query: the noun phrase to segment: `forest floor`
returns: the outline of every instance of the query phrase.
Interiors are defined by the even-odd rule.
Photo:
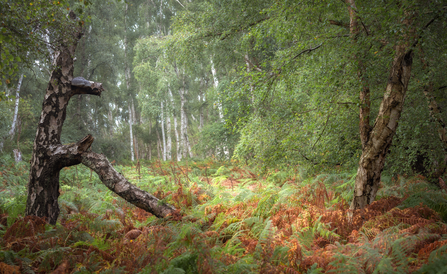
[[[29,163],[0,165],[0,273],[250,273],[439,273],[447,271],[447,195],[445,191],[427,183],[422,176],[392,178],[384,176],[375,202],[365,209],[354,212],[348,211],[356,172],[345,172],[335,169],[323,174],[309,175],[300,167],[266,170],[262,175],[255,169],[232,162],[223,163],[209,160],[200,162],[155,162],[143,164],[139,170],[132,166],[114,166],[134,184],[179,209],[181,217],[161,219],[131,205],[108,190],[88,167],[78,166],[62,169],[60,176],[61,183],[59,203],[61,211],[57,224],[53,227],[37,217],[23,217],[25,206]]]

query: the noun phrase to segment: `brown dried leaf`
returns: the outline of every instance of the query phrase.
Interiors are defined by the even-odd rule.
[[[134,240],[135,239],[139,236],[141,235],[142,231],[138,229],[133,229],[126,233],[125,238],[130,240]]]

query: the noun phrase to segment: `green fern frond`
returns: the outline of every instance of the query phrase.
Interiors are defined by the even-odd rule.
[[[266,245],[271,241],[271,237],[270,236],[274,233],[273,228],[271,220],[267,219],[265,222],[265,225],[263,229],[259,235],[258,242],[255,248],[254,257],[255,260],[261,260],[263,256],[264,252],[264,248],[268,248]]]
[[[326,273],[331,273],[356,274],[365,273],[356,257],[338,252],[333,256],[333,261],[329,263],[329,266],[331,266],[331,269]]]
[[[262,194],[261,199],[259,200],[257,208],[254,210],[253,215],[256,216],[260,216],[266,218],[269,216],[271,211],[273,207],[277,201],[278,196],[277,191],[271,190],[263,193]]]
[[[419,192],[413,193],[398,207],[402,209],[414,207],[420,205],[421,203],[439,213],[443,221],[447,223],[447,194],[443,192],[439,191],[430,191],[422,190]]]
[[[116,231],[122,228],[122,224],[120,221],[116,220],[111,220],[103,219],[103,217],[102,216],[98,216],[98,217],[94,219],[95,220],[89,223],[89,227],[92,231],[106,233]]]
[[[254,192],[248,189],[242,189],[233,199],[233,201],[238,202],[245,202],[250,201],[256,199],[258,199],[258,194],[254,193]]]
[[[250,236],[254,238],[258,238],[265,227],[266,225],[265,219],[259,216],[252,216],[254,217],[250,217],[243,220],[246,226],[250,229],[249,233],[249,237]]]

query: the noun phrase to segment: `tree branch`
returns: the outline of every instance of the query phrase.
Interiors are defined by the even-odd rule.
[[[147,211],[160,218],[164,218],[175,214],[176,210],[173,206],[162,202],[154,196],[145,191],[142,190],[133,185],[121,174],[116,171],[108,160],[104,155],[91,152],[85,152],[81,154],[83,164],[97,173],[101,181],[111,190],[127,201],[142,209]]]
[[[92,95],[101,96],[101,92],[105,90],[104,89],[101,83],[89,81],[81,77],[77,77],[73,79],[71,83],[72,91],[71,96],[79,94],[88,94]]]

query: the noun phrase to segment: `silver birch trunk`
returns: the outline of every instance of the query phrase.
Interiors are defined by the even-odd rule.
[[[152,148],[151,141],[149,141],[148,148],[149,152],[148,150],[149,155],[148,156],[149,160],[152,160]],[[152,128],[152,122],[150,118],[149,119],[149,135],[151,134]]]
[[[215,87],[215,89],[217,93],[219,83],[212,59],[211,60],[211,70],[213,77],[214,89]],[[219,94],[218,95],[218,103],[217,103],[220,121],[223,123],[224,123],[224,119],[221,101]],[[224,154],[226,159],[230,158],[229,157],[229,151],[225,144],[222,148]],[[227,141],[225,138],[225,142]]]
[[[184,119],[184,132],[185,136],[184,137],[185,145],[184,147],[185,151],[184,155],[189,155],[190,158],[194,157],[193,156],[190,143],[189,141],[188,132],[188,118],[186,110],[185,105],[187,101],[186,100],[187,89],[185,88],[183,88],[184,94],[183,98],[184,102],[182,110]],[[185,87],[184,78],[183,79],[183,87]]]
[[[199,98],[200,105],[199,112],[199,124],[198,128],[200,132],[203,128],[204,124],[204,117],[203,106],[205,101],[203,93],[203,91],[200,91]]]
[[[181,147],[180,151],[181,151],[182,158],[186,158],[187,156],[187,150],[186,137],[185,139],[187,132],[187,121],[185,107],[186,98],[185,97],[184,80],[181,76],[178,69],[176,65],[175,66],[175,71],[177,76],[179,80],[182,80],[182,84],[180,88],[179,87],[180,103],[180,141]]]
[[[157,128],[156,127],[157,141],[157,155],[159,160],[161,157],[161,151],[160,146],[161,148],[161,142],[159,133]]]
[[[171,121],[169,111],[167,111],[166,116],[166,137],[167,135],[166,142],[166,159],[168,160],[172,160],[172,156],[171,153],[172,149],[171,134]]]
[[[161,104],[161,122],[162,140],[163,147],[162,151],[163,151],[162,155],[163,161],[166,161],[166,140],[164,126],[164,106],[162,101]]]
[[[214,87],[217,93],[218,85],[219,87],[219,82],[217,76],[216,70],[215,69],[214,64],[212,59],[210,59],[211,61],[211,70],[213,77],[213,81]],[[217,104],[219,117],[221,121],[222,123],[223,121],[223,113],[222,106],[219,94],[218,95],[218,100]]]
[[[22,84],[23,78],[23,73],[22,73],[19,79],[16,90],[16,96],[14,112],[13,120],[11,128],[9,132],[10,139],[12,140],[14,133],[15,132],[18,118],[19,101],[20,97],[20,89]]]
[[[135,159],[134,158],[134,151],[133,140],[132,123],[132,118],[131,104],[128,105],[129,111],[129,120],[130,136],[130,142],[131,158],[132,163]]]
[[[127,28],[127,17],[128,5],[126,2],[125,6],[124,27],[124,44],[125,66],[125,72],[126,86],[127,92],[130,97],[130,70],[128,62],[128,54],[127,56],[128,50]],[[133,101],[129,103],[129,117],[130,137],[130,141],[131,159],[132,163],[135,160],[134,155],[134,148],[133,135],[132,128],[133,120],[132,107]]]
[[[187,132],[186,133],[187,127],[186,122],[187,122],[186,118],[185,107],[185,103],[184,92],[183,88],[180,88],[179,93],[181,98],[180,111],[180,118],[181,122],[180,127],[180,136],[181,150],[182,158],[186,158],[187,156],[186,136]]]
[[[174,131],[176,140],[176,149],[177,161],[181,161],[180,144],[180,140],[178,130],[177,121],[177,117],[175,114],[175,112],[173,112],[174,127]],[[168,89],[170,97],[171,104],[173,111],[175,108],[174,101],[172,92],[169,87]]]
[[[134,155],[136,156],[136,160],[138,160],[139,159],[138,154],[139,151],[138,142],[137,136],[134,134],[133,133],[134,142],[133,140],[134,150]],[[138,119],[136,118],[136,114],[134,101],[133,99],[131,100],[132,104],[132,125],[137,124],[138,124]]]
[[[81,28],[77,27],[73,34],[73,44],[67,45],[63,44],[57,49],[59,53],[55,59],[56,65],[48,84],[33,146],[33,150],[29,175],[28,192],[25,214],[27,216],[31,215],[45,218],[50,224],[55,225],[59,214],[58,198],[59,194],[59,173],[62,168],[82,163],[96,172],[103,183],[111,190],[131,203],[159,217],[165,217],[176,212],[174,207],[161,203],[158,199],[146,192],[136,188],[114,169],[109,161],[102,155],[89,151],[94,140],[93,136],[88,135],[76,143],[62,145],[60,139],[66,115],[67,108],[70,98],[78,94],[87,94],[100,96],[103,89],[102,84],[93,82],[89,87],[81,83],[79,79],[73,78],[74,63],[73,58],[78,41],[82,35]],[[75,16],[72,11],[69,16],[75,20]]]

